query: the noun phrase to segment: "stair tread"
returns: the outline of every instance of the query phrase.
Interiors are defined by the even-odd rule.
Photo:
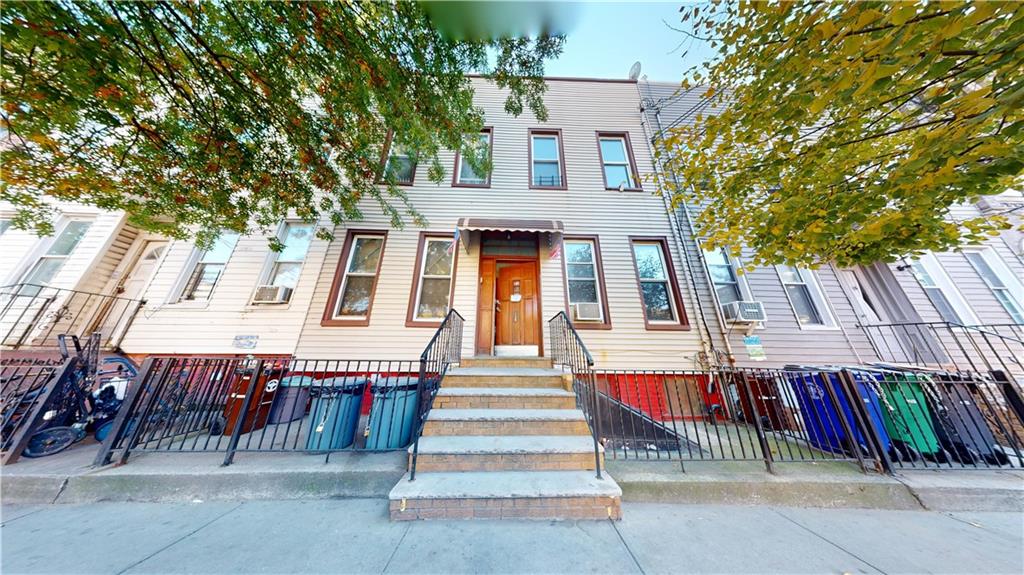
[[[575,397],[574,393],[558,388],[539,388],[521,387],[516,388],[498,387],[441,387],[438,391],[438,396],[487,396],[516,397]]]
[[[590,497],[621,497],[622,491],[615,481],[606,474],[599,480],[593,471],[482,471],[478,472],[432,472],[418,473],[414,481],[409,481],[407,473],[389,493],[389,500],[412,499],[523,498]]]
[[[561,377],[563,371],[558,369],[550,368],[522,367],[458,367],[447,370],[447,376],[511,376],[534,377],[547,377],[554,376]]]
[[[585,421],[584,413],[578,409],[496,409],[485,408],[479,409],[445,409],[432,409],[427,416],[428,420],[441,421],[495,421],[518,420],[543,421]]]
[[[422,436],[419,441],[418,453],[423,454],[538,454],[593,453],[594,443],[591,436]],[[409,452],[414,449],[410,445]]]

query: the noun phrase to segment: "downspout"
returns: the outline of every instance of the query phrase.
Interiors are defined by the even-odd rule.
[[[684,235],[683,223],[677,218],[665,193],[660,193],[668,216],[676,230],[675,237],[675,243],[687,268],[688,276],[696,305],[700,324],[703,328],[706,339],[701,337],[705,355],[709,353],[716,364],[718,360],[716,349],[706,317],[700,289],[697,284],[693,263],[682,239]],[[642,124],[652,161],[657,162],[653,147],[654,137],[648,133],[648,126],[644,105],[644,97],[640,90],[640,83],[636,82],[639,97],[640,95]],[[681,210],[683,219],[691,239],[696,243],[696,234],[686,201],[683,201]],[[735,359],[727,336],[723,335],[723,341],[728,361],[731,367],[735,365]],[[660,167],[662,172],[670,176],[677,189],[680,183],[674,171],[665,170],[663,161]],[[662,132],[662,125],[660,119],[660,109],[654,108],[658,133]],[[698,248],[699,265],[706,270],[703,255]]]

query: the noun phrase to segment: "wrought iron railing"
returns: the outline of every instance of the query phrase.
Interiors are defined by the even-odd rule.
[[[601,455],[602,419],[599,415],[598,392],[594,369],[594,360],[565,312],[561,310],[549,320],[552,357],[553,363],[571,373],[577,406],[583,411],[593,436],[596,476],[601,479],[602,474]]]
[[[102,333],[101,346],[115,350],[145,301],[111,295],[23,283],[0,287],[0,346],[11,349],[49,344],[57,334],[68,334],[84,338],[97,331]]]
[[[446,316],[421,354],[419,365],[418,390],[417,394],[418,402],[415,421],[413,447],[410,463],[410,481],[415,479],[419,442],[424,426],[441,383],[450,366],[461,361],[462,337],[464,319],[456,310],[451,309]]]
[[[1001,324],[967,325],[950,322],[920,322],[912,323],[869,325],[860,326],[867,336],[880,362],[939,368],[961,372],[986,373],[1001,371],[1017,381],[1024,381],[1024,324]]]

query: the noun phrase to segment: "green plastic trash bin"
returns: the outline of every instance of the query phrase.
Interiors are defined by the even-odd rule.
[[[399,449],[405,447],[411,442],[418,408],[418,377],[388,377],[380,380],[370,388],[373,398],[370,413],[367,438],[365,448],[369,450]]]
[[[931,411],[922,384],[928,381],[913,373],[885,372],[877,372],[875,376],[881,388],[881,409],[884,425],[902,459],[913,461],[921,456],[933,457],[942,450],[932,424]]]
[[[279,389],[274,398],[268,420],[268,424],[275,424],[286,423],[300,419],[305,415],[310,396],[310,387],[313,383],[313,378],[309,376],[288,376],[281,380]]]
[[[313,398],[306,449],[313,451],[323,451],[348,448],[352,445],[358,423],[362,398],[369,379],[356,377],[337,377],[325,379],[308,389]]]

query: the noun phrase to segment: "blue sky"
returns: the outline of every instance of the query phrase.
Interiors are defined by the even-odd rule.
[[[686,39],[684,35],[668,28],[662,21],[681,28],[678,9],[683,2],[600,2],[574,3],[569,11],[575,19],[567,25],[567,38],[564,52],[557,60],[546,63],[546,75],[612,78],[626,78],[632,62],[641,61],[642,75],[646,74],[650,80],[679,81],[689,67],[713,56],[708,46]],[[681,56],[688,46],[690,52],[685,59]],[[682,47],[676,49],[682,41]]]

